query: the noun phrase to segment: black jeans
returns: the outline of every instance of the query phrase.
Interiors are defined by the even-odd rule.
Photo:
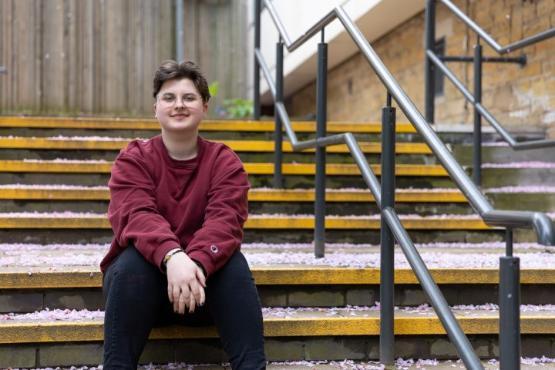
[[[205,306],[197,308],[193,314],[180,315],[173,312],[173,307],[167,296],[167,278],[154,266],[145,260],[135,247],[129,245],[109,267],[104,276],[103,289],[106,302],[105,307],[104,340],[104,369],[136,369],[140,357],[152,327],[177,323],[187,325],[198,326],[214,324],[218,330],[224,349],[228,356],[233,369],[265,369],[266,364],[264,352],[264,346],[262,316],[259,298],[249,267],[242,253],[237,251],[224,266],[207,280]]]

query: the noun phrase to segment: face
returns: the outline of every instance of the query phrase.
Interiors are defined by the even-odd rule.
[[[163,131],[167,133],[194,133],[198,132],[198,127],[207,112],[207,104],[203,102],[202,98],[192,81],[187,78],[175,80],[168,80],[162,86],[158,94],[154,105],[155,115],[159,122]]]

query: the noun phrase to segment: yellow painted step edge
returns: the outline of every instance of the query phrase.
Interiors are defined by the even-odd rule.
[[[93,139],[89,140],[78,140],[50,138],[4,137],[0,137],[0,149],[27,149],[70,150],[119,150],[127,146],[131,139],[125,140],[97,140]],[[213,140],[225,144],[235,151],[240,152],[274,152],[274,143],[270,141],[242,140]],[[420,143],[398,143],[395,151],[399,154],[430,154],[431,150],[426,144]],[[363,153],[374,154],[381,153],[381,144],[378,142],[361,142],[359,144]],[[335,145],[327,147],[327,153],[349,153],[348,149],[346,145]],[[288,142],[284,142],[282,147],[284,152],[289,153],[293,152],[292,145]],[[308,152],[313,153],[315,149],[310,149],[302,152]]]
[[[15,188],[5,188],[0,189],[0,199],[53,200],[109,200],[110,197],[108,189],[81,189]],[[314,202],[314,191],[310,190],[273,190],[251,189],[249,192],[249,201],[254,202]],[[401,191],[396,191],[396,202],[422,202],[445,203],[461,202],[465,203],[466,199],[460,191],[444,191],[428,192],[424,191],[420,192],[415,191],[405,192]],[[365,192],[359,192],[337,191],[330,190],[326,192],[326,202],[373,202],[374,198],[369,191]]]
[[[253,266],[251,269],[257,285],[376,285],[380,283],[380,270],[376,268],[348,268],[322,267],[261,267]],[[30,273],[26,271],[0,273],[0,289],[44,289],[101,288],[102,282],[102,275],[98,268],[82,268],[72,268],[71,272],[61,271],[43,271]],[[475,284],[479,285],[492,284],[499,284],[499,270],[491,268],[463,269],[445,269],[434,268],[429,269],[436,284]],[[555,284],[555,269],[522,269],[521,274],[521,284]],[[411,269],[395,269],[394,277],[396,284],[419,284]]]
[[[104,215],[89,217],[13,217],[0,217],[0,229],[111,229],[110,224]],[[494,229],[487,225],[480,219],[456,218],[443,219],[433,218],[405,218],[401,220],[406,229],[411,230],[487,230]],[[273,229],[277,230],[294,229],[314,229],[314,217],[255,217],[251,216],[245,224],[245,229]],[[360,230],[369,229],[376,230],[380,229],[380,220],[346,216],[334,218],[327,217],[324,225],[328,229]]]
[[[19,117],[1,116],[0,121],[0,127],[40,128],[93,129],[108,129],[113,130],[118,129],[133,130],[160,130],[158,122],[151,119],[129,119],[107,118],[81,118],[59,117]],[[200,127],[200,131],[213,131],[274,132],[274,121],[224,120],[204,120]],[[328,133],[341,133],[345,132],[362,133],[381,133],[381,123],[353,122],[328,122],[327,129]],[[315,121],[292,121],[295,132],[315,132]],[[410,123],[397,123],[396,128],[397,133],[412,133],[417,132]]]
[[[96,161],[92,162],[76,161],[69,162],[55,161],[43,161],[39,162],[30,160],[0,160],[0,172],[9,172],[58,173],[109,173],[113,162]],[[396,166],[396,174],[400,176],[426,176],[443,177],[448,175],[445,169],[439,165],[415,165],[401,164]],[[307,163],[287,163],[282,165],[282,173],[285,175],[314,175],[315,171],[315,165]],[[326,169],[327,175],[339,175],[348,176],[361,175],[357,166],[353,164],[327,164]],[[273,164],[269,163],[244,163],[244,167],[247,172],[252,175],[269,175],[273,174]],[[371,165],[375,174],[379,175],[381,171],[379,165]]]
[[[379,335],[379,317],[335,317],[321,318],[308,317],[304,318],[264,318],[264,336],[269,337],[318,336],[348,336]],[[0,324],[0,330],[3,334],[0,338],[0,344],[33,343],[64,342],[86,342],[103,340],[103,323],[97,320],[76,322],[8,323]],[[394,331],[396,335],[444,335],[445,331],[437,317],[402,317],[397,316],[394,321]],[[198,328],[179,326],[171,326],[160,328],[154,328],[150,335],[150,339],[211,338],[217,336],[215,328],[211,327]],[[456,315],[463,331],[467,334],[498,334],[498,319],[492,316],[474,317]],[[555,332],[555,315],[547,315],[538,316],[521,315],[521,334],[551,334]]]

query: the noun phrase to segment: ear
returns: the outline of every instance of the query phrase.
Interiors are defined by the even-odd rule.
[[[206,102],[207,103],[203,103],[203,113],[205,113],[206,115],[208,108],[208,103]]]
[[[153,105],[154,116],[157,117],[157,115],[156,110],[157,106],[155,102]]]

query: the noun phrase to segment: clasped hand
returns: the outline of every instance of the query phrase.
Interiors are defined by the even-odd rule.
[[[174,312],[184,314],[187,309],[189,313],[193,313],[197,306],[202,306],[205,302],[205,291],[206,283],[204,273],[200,267],[184,253],[176,253],[168,262],[166,268],[168,283],[168,296],[170,301],[173,305]]]

